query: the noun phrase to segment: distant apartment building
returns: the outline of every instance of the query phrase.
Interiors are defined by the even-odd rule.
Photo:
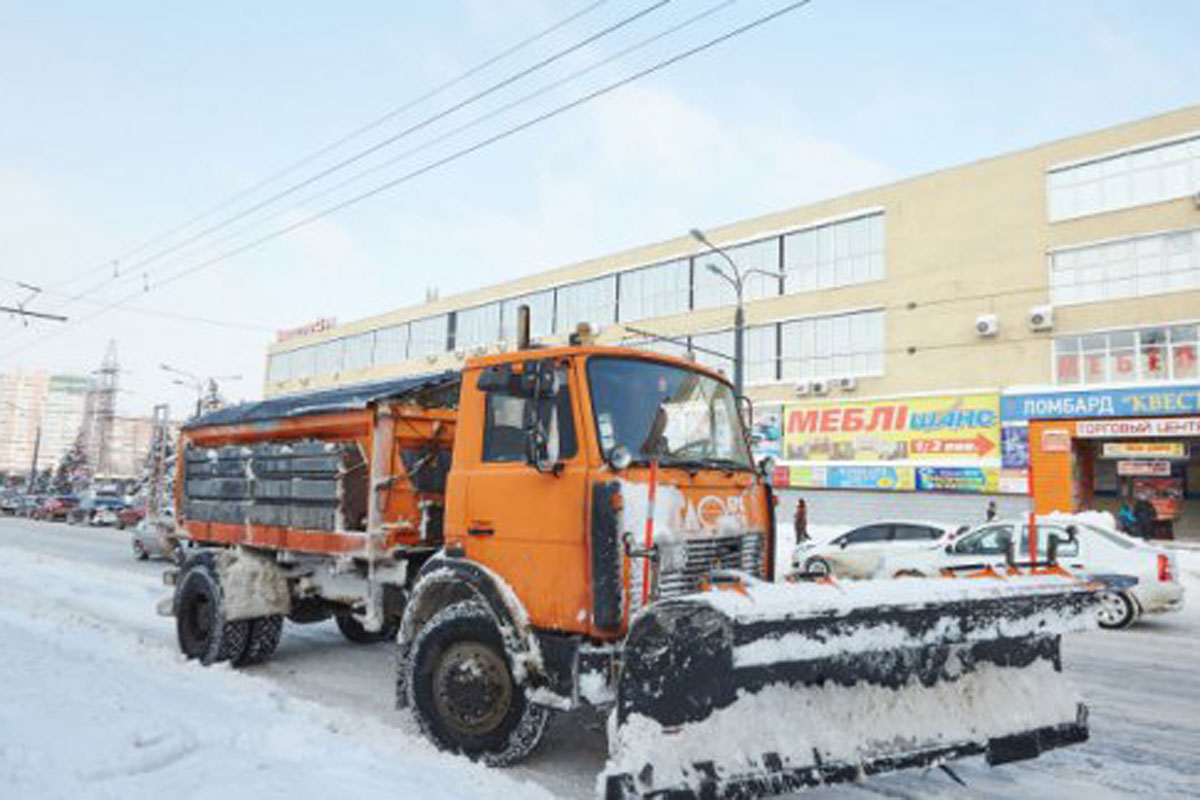
[[[150,417],[116,417],[113,421],[113,428],[111,442],[111,474],[103,477],[120,478],[136,478],[142,473],[153,439],[154,423]]]
[[[745,283],[746,341],[745,379],[787,503],[803,495],[816,522],[852,523],[889,517],[938,515],[949,520],[980,521],[990,500],[1004,513],[1114,507],[1123,499],[1148,498],[1177,531],[1200,534],[1200,108],[1195,106],[711,229],[706,234],[751,274]],[[734,293],[709,265],[725,263],[691,238],[683,236],[336,326],[301,332],[269,347],[265,396],[455,368],[470,354],[512,347],[518,306],[530,306],[535,338],[562,343],[580,321],[601,326],[600,343],[649,347],[678,355],[692,349],[697,360],[730,372]]]
[[[12,371],[0,375],[0,473],[24,475],[30,471],[36,446],[38,470],[53,468],[74,443],[84,423],[87,406],[87,394],[92,383],[88,377],[68,375],[52,375],[45,372]]]

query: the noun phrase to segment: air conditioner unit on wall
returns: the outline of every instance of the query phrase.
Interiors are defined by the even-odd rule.
[[[837,384],[839,389],[844,392],[853,392],[857,387],[857,378],[850,376],[844,377],[837,380]]]
[[[975,322],[975,331],[978,336],[983,337],[991,337],[997,335],[999,331],[999,322],[998,317],[994,314],[986,314],[978,317]]]
[[[1028,317],[1028,324],[1030,329],[1035,332],[1049,331],[1053,329],[1053,306],[1045,305],[1047,306],[1038,306],[1030,309]]]
[[[813,395],[823,395],[828,393],[829,389],[829,381],[818,379],[820,380],[813,380],[810,384],[810,390]]]

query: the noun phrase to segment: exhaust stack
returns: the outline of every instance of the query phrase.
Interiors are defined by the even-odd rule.
[[[520,304],[517,308],[516,343],[517,350],[525,350],[530,348],[531,341],[530,336],[530,308],[528,304]]]

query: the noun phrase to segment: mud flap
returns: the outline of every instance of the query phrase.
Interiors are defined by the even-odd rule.
[[[1061,674],[1060,634],[1089,626],[1097,593],[1068,584],[1056,589],[1024,592],[1017,589],[891,605],[842,604],[848,610],[798,611],[818,588],[799,589],[793,611],[778,599],[790,587],[772,587],[768,601],[715,602],[701,595],[654,604],[635,620],[626,643],[604,781],[606,797],[744,797],[770,795],[982,754],[993,765],[1038,756],[1045,751],[1087,740],[1086,712]]]

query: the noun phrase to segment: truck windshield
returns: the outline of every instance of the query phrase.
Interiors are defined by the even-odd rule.
[[[607,454],[619,446],[626,448],[634,461],[658,460],[661,464],[693,464],[738,469],[753,469],[734,395],[727,384],[696,371],[651,361],[598,356],[587,363],[597,432],[603,452]]]

